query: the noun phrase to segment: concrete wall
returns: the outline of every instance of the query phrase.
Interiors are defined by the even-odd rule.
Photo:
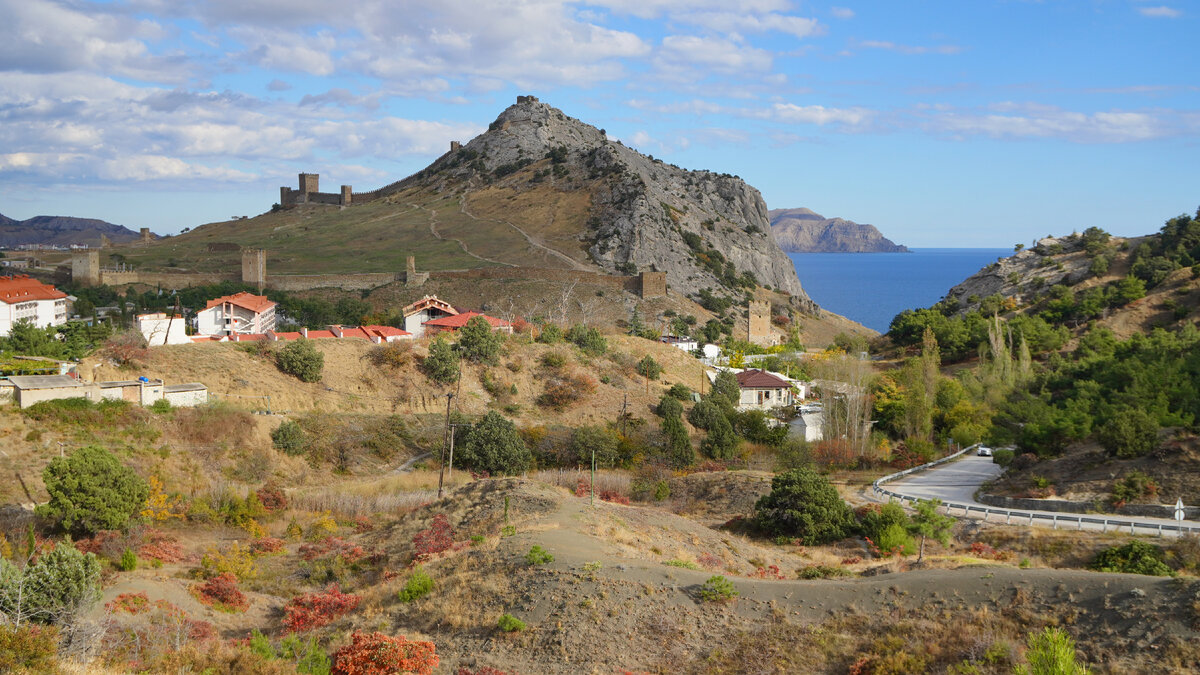
[[[206,389],[200,390],[193,390],[178,392],[165,392],[164,397],[172,406],[179,407],[192,407],[204,404],[208,402],[208,393]]]
[[[16,391],[16,401],[19,407],[27,408],[39,402],[68,398],[86,398],[92,400],[99,400],[99,389],[93,386],[84,386],[82,387],[66,387]]]

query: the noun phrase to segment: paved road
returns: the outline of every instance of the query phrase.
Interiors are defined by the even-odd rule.
[[[917,473],[884,485],[888,489],[902,495],[923,499],[939,498],[944,502],[951,502],[996,511],[1004,511],[973,500],[974,493],[982,483],[999,475],[1003,470],[988,457],[979,457],[968,454],[958,460]],[[1075,529],[1081,526],[1073,520],[1079,516],[1101,520],[1106,517],[1101,514],[1076,514],[1047,511],[1022,511],[1026,513],[1071,519],[1071,522],[1058,522],[1057,527],[1061,529]],[[1153,528],[1137,527],[1139,533],[1155,533],[1157,524],[1172,525],[1180,524],[1195,526],[1200,525],[1193,521],[1178,522],[1169,519],[1123,516],[1115,516],[1111,519],[1131,520],[1156,526]],[[1024,526],[1029,525],[1029,518],[1009,517],[1000,513],[987,514],[983,511],[972,510],[968,515],[974,518],[982,518],[989,521]],[[1081,528],[1092,530],[1114,530],[1119,528],[1114,524],[1084,522]],[[1054,520],[1040,518],[1034,519],[1034,524],[1041,526],[1055,526]],[[954,508],[951,515],[962,516],[962,510]],[[1125,525],[1121,530],[1128,531],[1129,527]]]

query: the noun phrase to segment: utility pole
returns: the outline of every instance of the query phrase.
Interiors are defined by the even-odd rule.
[[[452,481],[453,463],[453,458],[456,436],[456,429],[460,427],[469,427],[473,426],[472,424],[462,423],[449,424],[451,430],[449,436],[449,459],[447,465],[447,478]]]
[[[451,400],[454,396],[453,391],[446,394],[447,399],[446,416],[446,426],[445,439],[440,458],[438,498],[443,497],[443,486],[446,463],[446,450],[450,442],[450,424],[449,420]]]

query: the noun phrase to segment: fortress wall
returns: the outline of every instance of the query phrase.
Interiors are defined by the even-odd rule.
[[[277,290],[292,291],[299,291],[323,288],[335,288],[343,290],[367,290],[397,281],[397,275],[393,273],[361,273],[359,274],[300,275],[269,275],[266,279],[266,287]]]

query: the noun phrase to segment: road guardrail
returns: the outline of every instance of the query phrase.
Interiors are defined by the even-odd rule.
[[[1111,518],[1093,515],[1073,515],[1057,513],[1044,513],[991,507],[974,504],[965,504],[954,502],[943,502],[947,515],[954,515],[953,510],[962,510],[958,517],[971,517],[972,512],[982,514],[982,519],[988,523],[991,516],[1003,516],[1005,524],[1023,524],[1034,527],[1036,521],[1048,521],[1054,529],[1058,529],[1060,524],[1066,525],[1075,524],[1077,529],[1083,530],[1084,524],[1101,525],[1101,531],[1106,533],[1111,525],[1116,532],[1128,527],[1130,534],[1137,534],[1138,529],[1146,533],[1164,536],[1168,533],[1174,533],[1178,536],[1185,534],[1200,533],[1200,526],[1180,524],[1157,523],[1121,518]],[[872,483],[874,494],[915,504],[919,498],[901,494],[883,487],[886,483],[954,461],[981,444],[975,444],[943,458],[882,477]]]

